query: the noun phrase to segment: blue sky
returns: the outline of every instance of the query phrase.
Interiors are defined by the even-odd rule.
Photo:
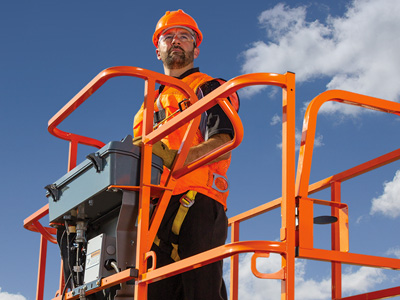
[[[39,235],[23,229],[23,220],[46,203],[44,186],[57,180],[66,173],[68,144],[47,133],[47,121],[101,70],[113,66],[129,65],[162,72],[162,65],[156,58],[151,38],[157,20],[168,10],[182,9],[194,17],[202,30],[204,38],[196,65],[212,76],[229,79],[245,73],[260,72],[296,72],[297,129],[300,136],[305,108],[308,102],[327,89],[342,89],[396,101],[400,101],[400,59],[397,51],[400,46],[400,3],[396,0],[366,1],[248,1],[244,4],[227,1],[202,1],[178,6],[159,1],[24,1],[3,1],[0,5],[0,102],[0,135],[3,142],[0,152],[3,161],[0,169],[1,189],[0,234],[3,240],[0,252],[3,264],[0,276],[0,299],[31,300],[35,298]],[[245,128],[244,142],[234,151],[230,173],[231,191],[228,204],[230,217],[281,196],[280,107],[280,91],[276,88],[242,90],[240,112]],[[400,123],[398,118],[343,105],[324,105],[318,119],[317,137],[310,182],[314,182],[398,148],[397,134]],[[396,162],[342,185],[342,201],[350,205],[350,251],[400,258],[400,244],[396,230],[400,224],[400,164]],[[131,133],[132,118],[142,102],[143,86],[139,80],[120,78],[111,80],[62,125],[61,129],[88,135],[105,141],[118,140]],[[297,299],[330,299],[329,264],[298,260]],[[344,294],[349,295],[397,285],[399,272],[344,266]],[[255,280],[247,267],[250,256],[243,254],[240,299],[265,299],[266,288],[271,299],[277,299],[280,288],[279,282]],[[275,240],[279,239],[280,217],[277,211],[242,224],[241,238]],[[50,244],[45,299],[52,298],[56,290],[59,271],[57,247]],[[329,248],[329,227],[317,227],[315,246]],[[271,273],[279,268],[279,257],[272,257],[259,269]],[[93,149],[81,147],[79,161]],[[313,196],[329,200],[329,190]]]

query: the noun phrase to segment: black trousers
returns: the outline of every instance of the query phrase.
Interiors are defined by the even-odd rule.
[[[179,208],[181,195],[177,195],[172,197],[161,224],[158,232],[158,236],[161,240],[160,247],[154,244],[152,250],[157,254],[157,268],[175,262],[171,259],[169,243],[178,241],[178,252],[181,259],[183,259],[224,244],[227,236],[227,218],[223,206],[216,201],[204,195],[197,193],[195,203],[189,209],[181,228],[178,238],[171,231],[172,223]],[[214,263],[150,284],[148,288],[148,300],[157,300],[164,299],[173,300],[227,300],[227,295],[226,288],[223,280],[222,273],[223,262],[219,261]]]

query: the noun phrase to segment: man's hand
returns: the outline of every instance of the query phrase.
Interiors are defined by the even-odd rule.
[[[132,143],[137,146],[141,146],[142,142],[142,136],[138,136],[138,137],[133,138]]]
[[[152,148],[152,152],[163,159],[163,164],[170,170],[175,159],[176,155],[178,151],[169,149],[169,148],[166,144],[161,141],[159,141],[154,144]]]
[[[152,148],[152,153],[162,158],[163,160],[163,164],[170,170],[175,159],[177,152],[177,150],[171,150],[166,144],[161,141],[155,143]],[[132,143],[135,145],[140,146],[143,144],[142,140],[142,136],[138,136],[133,139]]]
[[[185,164],[187,164],[195,160],[205,154],[222,145],[231,140],[230,134],[217,134],[212,136],[209,140],[198,145],[190,148]],[[167,168],[171,169],[172,165],[174,161],[178,151],[169,149],[167,145],[161,141],[159,141],[153,145],[152,152],[163,159],[164,164]],[[227,159],[230,157],[230,152],[228,152],[211,162],[212,163]],[[140,136],[133,139],[133,144],[140,146],[142,143],[142,137]]]

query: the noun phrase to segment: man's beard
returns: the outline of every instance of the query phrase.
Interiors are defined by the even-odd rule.
[[[161,53],[161,58],[165,66],[169,69],[179,69],[185,67],[194,61],[194,49],[191,51],[185,52],[181,47],[177,46],[172,46],[166,53],[162,54]],[[182,51],[180,52],[173,52],[174,49],[179,49]]]

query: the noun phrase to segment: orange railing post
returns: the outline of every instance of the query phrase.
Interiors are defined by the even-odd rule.
[[[40,243],[39,258],[38,275],[37,282],[37,286],[36,299],[43,299],[44,293],[45,273],[46,266],[47,248],[47,241],[43,235],[41,235]]]
[[[230,300],[238,300],[238,287],[239,265],[239,256],[234,254],[231,258],[230,263],[231,263],[230,270],[231,274],[230,275]],[[239,228],[240,222],[238,221],[236,222],[231,223],[231,242],[234,243],[239,241]]]
[[[331,279],[332,291],[332,299],[340,299],[342,296],[342,267],[341,262],[331,262],[332,276],[331,275],[332,281]],[[332,250],[339,251],[341,250],[340,222],[336,222],[331,225],[331,246]],[[341,183],[339,182],[332,182],[331,187],[331,198],[333,202],[341,203],[341,195],[340,191]],[[339,219],[340,218],[339,214],[340,212],[338,207],[331,206],[331,214]]]
[[[294,186],[295,180],[295,77],[294,73],[286,73],[286,85],[283,90],[282,103],[282,195],[281,212],[282,216],[281,241],[285,241],[286,247],[285,254],[282,259],[282,267],[285,271],[285,278],[282,282],[282,294],[281,299],[294,300],[295,276],[294,266],[295,264],[295,226],[295,211],[296,207]]]

